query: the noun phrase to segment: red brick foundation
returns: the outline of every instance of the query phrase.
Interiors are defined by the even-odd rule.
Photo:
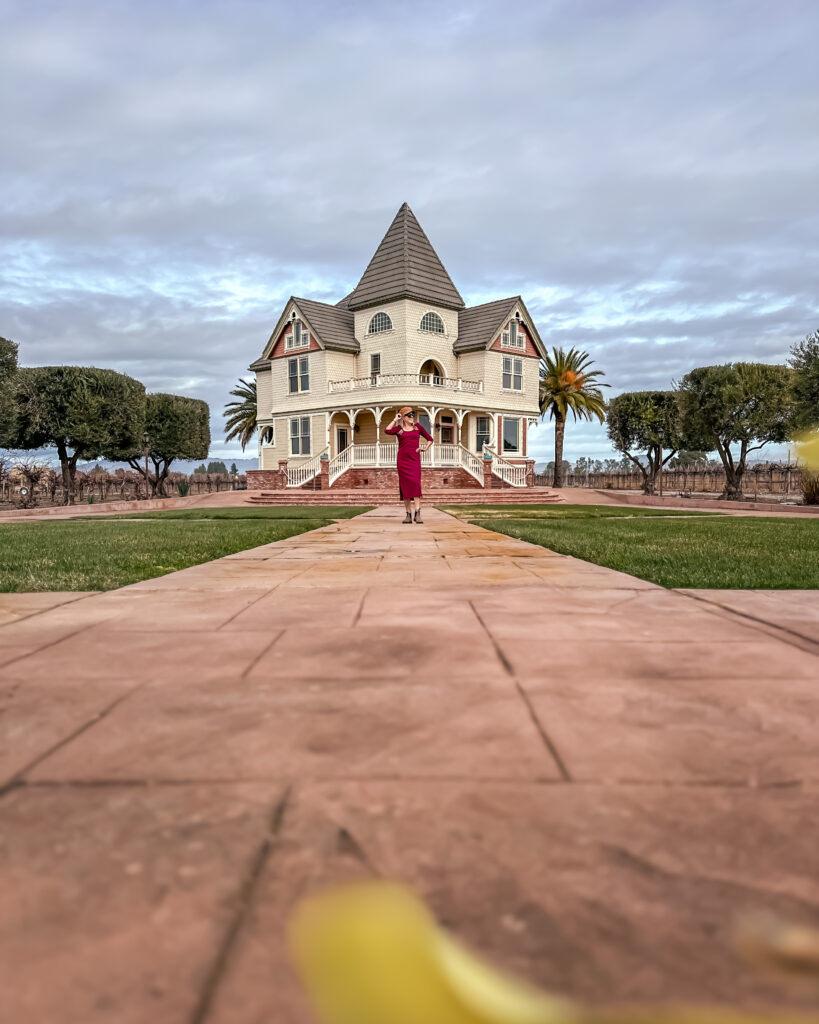
[[[321,474],[297,490],[350,490],[354,489],[393,490],[398,494],[398,474],[395,468],[369,468],[357,467],[347,470],[330,489],[327,480],[327,468],[330,463],[324,462]],[[422,470],[422,491],[481,488],[479,482],[462,467],[436,467]],[[277,470],[251,470],[247,472],[247,485],[249,490],[264,490],[269,491],[286,489],[286,463],[282,463],[282,468]],[[491,472],[490,460],[484,460],[484,487],[494,489],[510,489],[509,485]],[[527,472],[527,486],[534,486],[534,460],[526,460]]]

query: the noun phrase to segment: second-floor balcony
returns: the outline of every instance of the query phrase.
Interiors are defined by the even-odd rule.
[[[417,385],[444,390],[480,394],[483,390],[483,382],[467,380],[460,378],[450,378],[431,373],[400,373],[398,374],[379,374],[371,376],[334,381],[329,382],[328,387],[329,393],[343,393],[369,390],[374,389],[405,388],[412,385]]]

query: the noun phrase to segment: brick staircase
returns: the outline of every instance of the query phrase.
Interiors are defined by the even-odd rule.
[[[360,487],[352,490],[338,490],[334,488],[327,490],[308,490],[299,488],[249,493],[246,502],[256,506],[369,505],[398,504],[398,499],[395,489],[380,489]],[[452,489],[440,488],[428,489],[423,500],[425,504],[439,505],[472,504],[533,504],[557,503],[563,501],[563,497],[544,487],[529,487],[525,488],[493,488],[488,490],[475,488]]]

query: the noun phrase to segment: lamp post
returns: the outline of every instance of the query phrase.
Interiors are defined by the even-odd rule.
[[[145,460],[145,500],[149,500],[149,480],[148,459],[150,448],[150,436],[146,430],[143,434],[143,440]]]

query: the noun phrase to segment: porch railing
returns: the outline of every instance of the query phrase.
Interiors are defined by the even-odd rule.
[[[348,379],[328,382],[328,392],[333,393],[352,392],[376,388],[404,387],[408,385],[418,385],[477,394],[483,393],[483,381],[473,381],[460,378],[449,378],[433,374],[418,374],[401,373],[397,374],[378,374],[366,377]]]
[[[321,463],[321,457],[328,452],[329,448],[325,447],[322,451],[308,461],[297,466],[287,466],[287,487],[299,487],[313,479],[320,473]]]
[[[328,482],[331,487],[348,469],[355,467],[368,468],[391,468],[396,466],[398,445],[390,442],[364,444],[354,444],[343,450],[330,460],[328,470]],[[421,453],[422,467],[430,468],[462,467],[483,486],[484,482],[483,469],[483,460],[460,444],[436,444]]]
[[[328,485],[332,486],[337,479],[353,465],[353,458],[354,446],[350,446],[339,452],[329,461],[328,472]]]
[[[512,463],[501,456],[491,447],[485,444],[484,451],[490,454],[492,459],[491,466],[492,472],[505,482],[514,487],[526,487],[526,467]]]

